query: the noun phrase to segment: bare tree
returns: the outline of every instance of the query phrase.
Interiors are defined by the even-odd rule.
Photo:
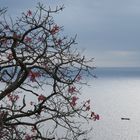
[[[95,68],[91,65],[93,60],[94,59],[88,60],[83,56],[82,57],[73,46],[76,45],[75,38],[68,38],[61,35],[62,28],[55,23],[52,15],[63,10],[63,6],[58,7],[54,10],[47,8],[42,4],[38,4],[36,9],[34,12],[29,10],[21,15],[21,17],[13,20],[7,18],[5,9],[0,9],[0,81],[1,85],[0,94],[0,139],[5,140],[46,140],[59,139],[76,140],[89,131],[81,125],[91,120],[99,120],[99,115],[90,110],[90,100],[80,101],[80,87],[87,84],[83,81],[86,75],[91,75],[91,71]]]

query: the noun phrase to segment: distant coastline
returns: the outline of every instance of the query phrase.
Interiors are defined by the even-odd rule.
[[[136,77],[140,78],[140,67],[98,67],[94,70],[96,71],[94,72],[97,77]]]

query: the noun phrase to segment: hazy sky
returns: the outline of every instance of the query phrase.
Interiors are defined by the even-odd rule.
[[[40,0],[46,4],[48,3],[55,7],[55,5],[59,5],[64,4],[66,9],[61,13],[57,15],[56,19],[60,25],[64,26],[64,32],[70,36],[78,35],[77,40],[79,49],[84,50],[86,55],[90,56],[95,58],[95,62],[96,66],[105,66],[105,67],[109,66],[113,67],[126,66],[134,66],[132,67],[139,66],[140,68],[140,0]],[[9,8],[9,13],[16,16],[23,11],[25,11],[28,9],[33,9],[39,0],[5,0],[0,0],[1,7],[4,6]]]

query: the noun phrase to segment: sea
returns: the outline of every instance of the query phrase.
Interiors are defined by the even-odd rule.
[[[95,73],[97,78],[91,79],[89,81],[89,86],[86,87],[82,90],[83,94],[82,93],[83,98],[90,98],[91,100],[91,109],[93,110],[100,115],[100,120],[94,122],[94,121],[90,124],[93,128],[93,130],[87,138],[87,139],[90,138],[92,140],[140,140],[140,68],[125,67],[117,68],[97,68],[95,69]]]
[[[84,137],[86,140],[90,139],[91,140],[140,140],[140,67],[123,67],[119,68],[119,67],[115,68],[115,67],[111,68],[105,67],[98,67],[93,71],[97,78],[88,78],[88,85],[83,87],[81,90],[82,94],[81,97],[86,100],[86,99],[90,99],[91,101],[91,110],[95,112],[100,115],[100,120],[90,122],[89,126],[93,128],[93,130],[89,134]],[[124,118],[126,119],[121,119]]]

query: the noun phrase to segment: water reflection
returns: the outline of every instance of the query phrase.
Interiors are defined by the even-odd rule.
[[[83,98],[91,98],[92,102],[93,110],[95,110],[95,112],[99,113],[101,117],[101,120],[97,122],[93,122],[92,126],[93,126],[94,130],[92,134],[91,133],[93,139],[96,140],[136,140],[140,139],[140,86],[140,73],[139,69],[133,69],[125,71],[123,69],[122,73],[120,69],[117,73],[117,71],[112,71],[109,75],[109,71],[106,70],[103,74],[100,69],[98,72],[99,75],[100,73],[100,77],[94,80],[91,80],[90,83],[91,86],[83,89]],[[126,118],[124,117],[129,118],[131,119],[127,121],[125,121],[120,118]]]

